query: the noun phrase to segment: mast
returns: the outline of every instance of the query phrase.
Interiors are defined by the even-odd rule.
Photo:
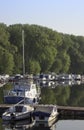
[[[24,53],[24,30],[22,30],[22,39],[23,51],[23,77],[25,74],[25,66]]]

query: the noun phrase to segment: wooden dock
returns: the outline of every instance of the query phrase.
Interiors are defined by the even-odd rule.
[[[70,117],[68,118],[73,118],[74,119],[75,118],[84,119],[84,107],[78,107],[64,106],[57,106],[57,107],[60,117],[66,118]]]
[[[84,119],[84,107],[78,107],[64,106],[58,106],[57,104],[57,109],[59,113],[59,115],[63,117],[64,116],[74,116],[83,117]],[[6,109],[7,109],[13,105],[11,104],[0,104],[0,116],[2,116],[2,113],[6,111]],[[38,107],[41,106],[39,103]],[[34,107],[38,105],[33,105]],[[43,106],[46,108],[46,105]],[[52,105],[47,105],[50,106]]]

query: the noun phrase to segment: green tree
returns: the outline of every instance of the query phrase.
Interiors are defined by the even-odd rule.
[[[35,60],[29,60],[27,68],[28,67],[27,69],[26,67],[26,72],[30,73],[31,74],[36,74],[40,73],[40,69],[41,70],[39,62],[38,62]]]
[[[0,49],[0,73],[6,73],[11,74],[13,70],[14,64],[13,55],[6,50],[5,50],[1,48]]]
[[[10,45],[9,40],[8,42],[9,38],[9,33],[8,33],[6,25],[1,23],[0,26],[0,46],[1,46],[6,49],[8,49]]]

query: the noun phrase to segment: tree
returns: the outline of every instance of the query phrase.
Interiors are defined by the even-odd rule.
[[[9,40],[8,42],[9,36],[9,32],[8,34],[6,25],[2,24],[0,24],[0,46],[1,46],[6,49],[8,49],[10,45]]]
[[[13,55],[6,50],[5,50],[1,48],[0,49],[0,73],[6,73],[11,74],[13,70],[14,64]]]
[[[29,60],[27,68],[28,67],[27,69],[26,67],[26,72],[28,72],[30,74],[36,74],[40,73],[40,69],[41,70],[39,62],[38,62],[35,60]]]

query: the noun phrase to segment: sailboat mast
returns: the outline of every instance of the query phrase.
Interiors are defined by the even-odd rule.
[[[25,74],[25,66],[24,53],[24,30],[22,30],[22,39],[23,51],[23,77]]]

